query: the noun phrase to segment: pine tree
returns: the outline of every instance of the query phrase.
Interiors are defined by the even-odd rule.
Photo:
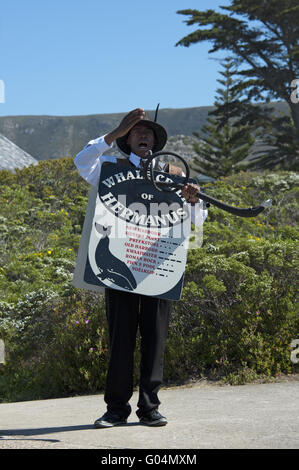
[[[219,72],[223,78],[216,80],[222,86],[216,90],[216,95],[214,104],[215,108],[208,116],[207,123],[202,129],[204,133],[203,142],[194,145],[194,148],[198,155],[193,161],[192,168],[196,171],[200,171],[210,176],[225,176],[234,172],[238,171],[238,163],[244,160],[248,156],[255,139],[252,134],[253,127],[249,125],[239,125],[237,121],[237,117],[232,118],[229,113],[229,107],[232,102],[239,101],[240,93],[234,89],[235,80],[233,77],[236,72],[234,63],[230,58],[226,58],[221,64],[225,70]]]
[[[212,10],[200,11],[192,9],[183,10],[176,12],[188,16],[187,25],[192,26],[197,25],[197,29],[180,40],[176,45],[181,45],[186,47],[199,42],[207,41],[213,45],[209,52],[214,53],[220,50],[226,50],[239,65],[239,82],[234,86],[251,100],[268,102],[272,99],[285,101],[289,108],[290,116],[285,116],[271,122],[274,114],[266,113],[263,117],[263,109],[253,108],[246,113],[243,120],[247,122],[254,122],[258,119],[268,132],[267,137],[272,149],[262,154],[257,162],[262,167],[271,168],[278,164],[283,168],[290,168],[295,169],[299,162],[299,106],[294,89],[294,84],[299,77],[299,7],[298,0],[231,0],[230,6],[220,6],[221,13]],[[234,102],[230,107],[230,115],[236,115],[238,103]]]

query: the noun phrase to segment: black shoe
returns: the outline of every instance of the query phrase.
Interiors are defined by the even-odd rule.
[[[97,428],[104,428],[122,425],[127,423],[127,419],[116,414],[111,412],[107,411],[103,416],[99,418],[94,422],[94,426]]]
[[[153,409],[140,417],[140,423],[149,426],[165,426],[168,422],[166,418],[159,413],[157,409]]]

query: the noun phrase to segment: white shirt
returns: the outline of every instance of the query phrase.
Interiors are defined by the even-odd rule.
[[[112,148],[113,144],[109,146],[104,139],[105,135],[104,135],[96,139],[89,141],[87,145],[78,153],[74,159],[75,166],[77,167],[79,173],[86,181],[92,185],[97,185],[100,178],[101,169],[103,162],[117,163],[117,157],[113,156],[103,155],[105,151]],[[202,224],[206,218],[208,213],[207,209],[203,210],[200,203],[191,206],[191,221],[197,226]],[[141,158],[132,152],[129,157],[129,160],[139,169]]]

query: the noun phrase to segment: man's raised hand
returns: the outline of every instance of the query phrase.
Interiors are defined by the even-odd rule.
[[[126,134],[144,117],[145,113],[145,111],[141,108],[137,108],[126,115],[123,119],[119,125],[117,129],[119,134],[118,137],[121,137]]]
[[[108,145],[111,145],[114,140],[127,134],[138,122],[142,120],[145,115],[145,111],[141,108],[136,108],[127,114],[122,120],[117,128],[105,136],[105,140]]]

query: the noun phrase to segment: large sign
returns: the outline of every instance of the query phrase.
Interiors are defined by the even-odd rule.
[[[190,206],[181,195],[181,190],[174,192],[160,192],[144,179],[140,171],[125,160],[124,164],[105,163],[102,167],[98,188],[93,187],[90,192],[88,207],[83,229],[73,282],[76,287],[99,291],[108,288],[173,300],[180,300],[185,269],[188,245],[191,227],[190,218]],[[156,181],[177,180],[181,177],[163,172],[155,172]]]

